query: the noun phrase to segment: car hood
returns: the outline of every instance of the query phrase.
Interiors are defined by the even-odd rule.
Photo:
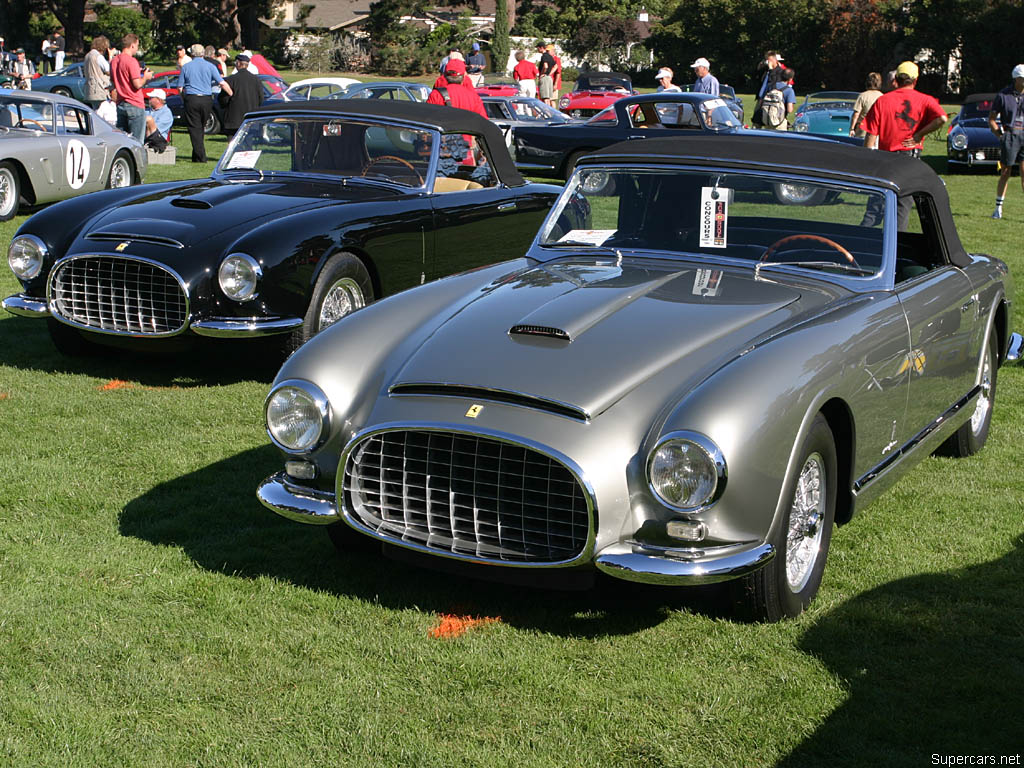
[[[211,179],[202,179],[141,195],[106,211],[92,221],[85,237],[116,234],[142,238],[171,238],[185,245],[194,244],[223,232],[239,228],[252,229],[255,225],[302,210],[340,202],[361,201],[383,196],[393,196],[393,192],[359,186],[347,187],[338,182],[323,183],[316,181],[270,180],[248,183],[228,182]]]
[[[573,406],[592,418],[608,408],[631,390],[686,358],[681,382],[725,364],[755,341],[826,300],[826,293],[755,279],[751,270],[702,269],[694,265],[643,260],[616,262],[561,260],[518,271],[492,285],[445,320],[405,362],[390,384],[395,392],[448,387],[462,391],[497,390]]]

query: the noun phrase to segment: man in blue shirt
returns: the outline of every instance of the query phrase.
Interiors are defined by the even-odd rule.
[[[997,184],[996,207],[992,219],[1001,219],[1004,200],[1012,171],[1015,166],[1020,166],[1022,188],[1024,188],[1024,64],[1019,64],[1012,69],[1013,84],[999,91],[994,100],[988,118],[990,130],[1000,138],[1000,176]]]
[[[710,74],[710,63],[706,58],[700,57],[690,67],[695,70],[696,79],[692,91],[698,93],[709,94],[715,96],[720,96],[720,88],[718,79]]]
[[[198,43],[191,47],[192,60],[181,67],[178,86],[183,98],[185,117],[192,147],[192,162],[206,162],[205,139],[205,125],[211,116],[213,107],[212,100],[213,88],[219,85],[222,91],[228,95],[233,95],[230,86],[226,84],[217,66],[204,59],[204,47]]]
[[[146,123],[146,130],[145,145],[157,152],[163,152],[167,147],[169,133],[173,124],[173,115],[166,105],[166,91],[158,88],[149,92],[149,108],[145,111]]]

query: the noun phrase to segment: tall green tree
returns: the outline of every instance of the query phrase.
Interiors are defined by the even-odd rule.
[[[497,0],[496,5],[494,29],[491,45],[491,58],[492,70],[497,73],[504,74],[511,50],[510,29],[507,0]]]

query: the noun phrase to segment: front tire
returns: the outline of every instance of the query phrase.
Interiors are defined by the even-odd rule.
[[[210,116],[207,120],[204,126],[204,131],[205,135],[211,135],[221,133],[221,122],[216,113],[211,111]]]
[[[788,504],[781,525],[772,540],[777,554],[766,566],[743,578],[736,584],[738,606],[745,615],[755,620],[773,622],[788,617],[798,616],[811,602],[819,590],[827,559],[834,524],[838,474],[834,437],[825,418],[819,413],[815,418],[798,452],[798,470],[783,492]]]
[[[134,180],[134,176],[131,162],[125,154],[120,153],[112,161],[106,185],[106,189],[124,188],[132,185]]]
[[[20,178],[17,170],[9,161],[0,162],[0,222],[9,220],[15,216],[18,210],[20,201]]]
[[[302,326],[291,335],[289,347],[292,352],[322,330],[374,300],[373,285],[367,269],[360,259],[349,253],[340,253],[330,257],[321,271],[315,284]]]
[[[71,98],[73,95],[70,89],[62,86],[59,86],[52,89],[53,94]]]
[[[970,419],[958,428],[940,447],[935,453],[956,458],[962,458],[973,455],[982,449],[987,441],[995,402],[997,375],[996,339],[993,333],[988,340],[982,353],[980,385],[981,389],[975,409]]]

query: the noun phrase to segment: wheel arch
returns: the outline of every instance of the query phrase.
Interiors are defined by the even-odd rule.
[[[127,149],[121,148],[116,151],[111,161],[111,168],[118,157],[124,157],[128,163],[132,179],[134,184],[141,184],[142,182],[138,167],[132,152]],[[108,180],[110,175],[110,170],[108,167]]]
[[[563,178],[567,180],[575,164],[570,162],[574,159],[595,151],[596,148],[589,147],[587,148],[574,149],[567,153],[559,171],[559,175]]]
[[[16,158],[12,157],[4,157],[3,161],[11,164],[18,173],[21,197],[27,205],[36,205],[37,197],[29,175],[23,163]]]
[[[853,479],[853,459],[855,455],[855,424],[852,413],[847,403],[838,397],[834,397],[821,405],[819,411],[824,417],[832,433],[836,450],[837,470],[837,488],[835,516],[837,524],[844,524],[852,518],[854,510],[854,499],[852,491]]]
[[[326,249],[322,253],[307,285],[307,303],[311,298],[320,275],[330,259],[339,254],[350,254],[361,262],[369,274],[373,288],[375,300],[382,298],[382,280],[377,264],[366,250],[350,242],[341,242]]]
[[[997,345],[996,349],[997,357],[997,366],[1001,366],[1004,363],[1009,341],[1009,307],[1004,295],[998,301],[994,315],[992,329],[996,334],[997,338]]]

